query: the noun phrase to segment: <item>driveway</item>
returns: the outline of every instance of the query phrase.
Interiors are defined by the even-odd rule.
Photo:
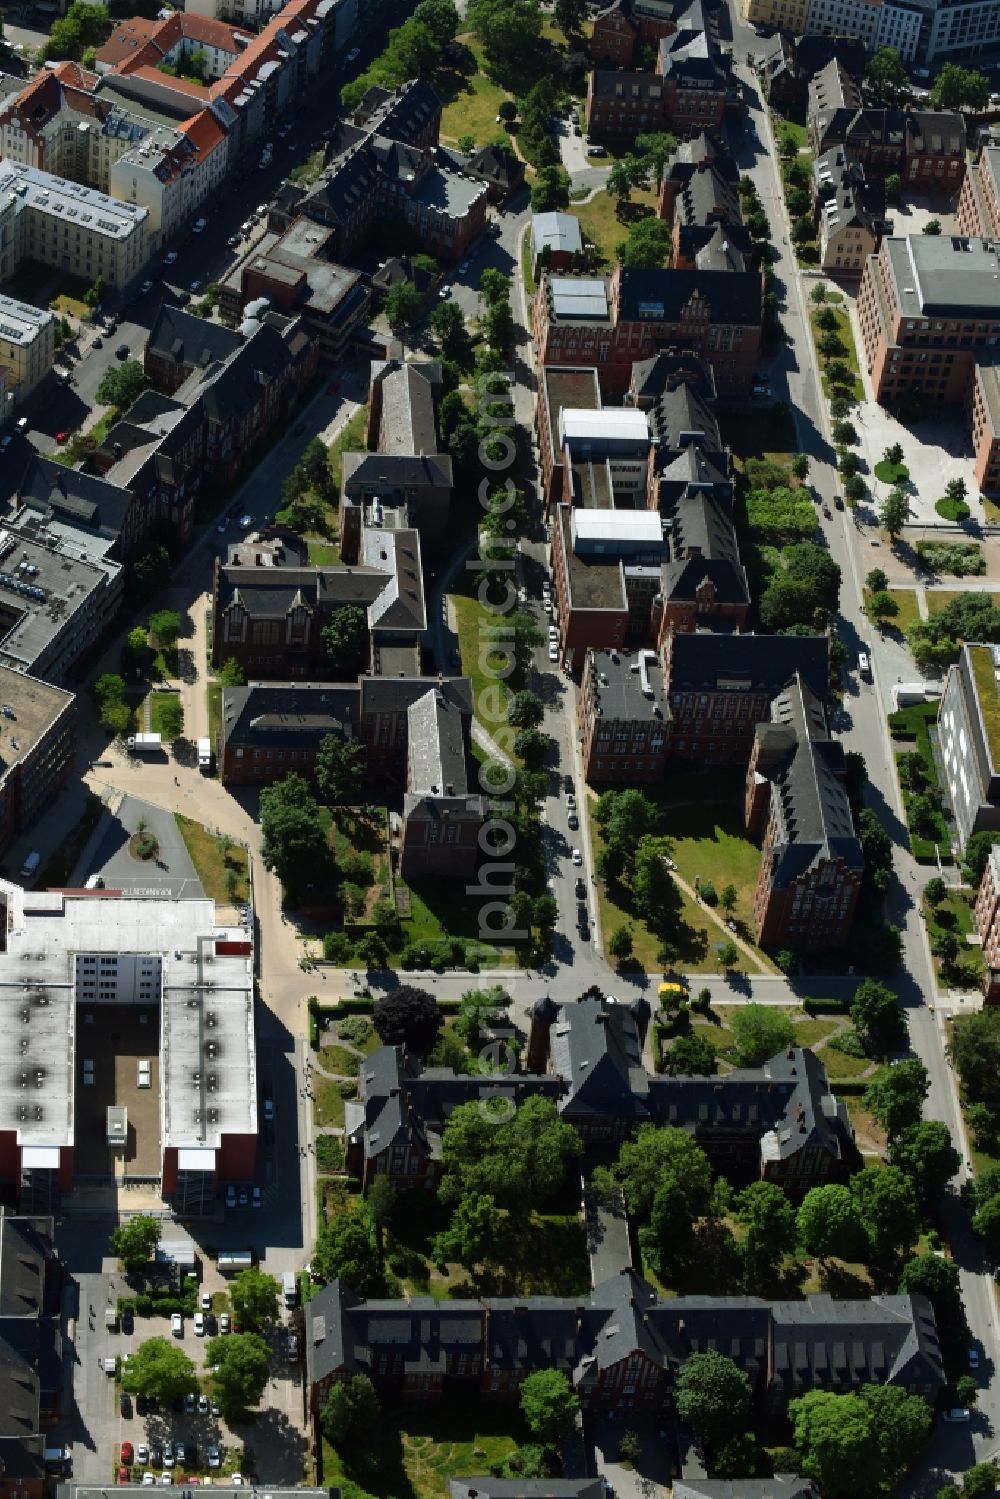
[[[137,797],[125,796],[113,811],[109,809],[104,813],[105,831],[94,855],[92,873],[100,873],[108,889],[119,889],[131,896],[168,895],[174,898],[194,899],[204,897],[204,891],[172,813]],[[141,860],[130,851],[129,841],[137,831],[140,819],[144,820],[148,831],[157,841],[159,850],[155,859]]]

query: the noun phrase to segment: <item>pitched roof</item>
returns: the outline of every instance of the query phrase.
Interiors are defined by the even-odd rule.
[[[614,1114],[618,1117],[645,1116],[647,1112],[648,1077],[643,1067],[638,1034],[627,1007],[588,997],[574,1006],[566,1006],[550,1032],[552,1068],[566,1082],[566,1091],[560,1105],[561,1110],[573,1114]]]
[[[669,269],[623,268],[620,273],[619,316],[622,320],[645,322],[677,322],[692,302],[706,302],[710,321],[740,326],[759,326],[762,315],[762,279],[758,272],[740,272]]]
[[[579,1478],[501,1479],[488,1475],[478,1475],[474,1477],[450,1479],[448,1485],[448,1499],[605,1499],[604,1481],[600,1478]]]
[[[187,310],[164,301],[160,305],[147,339],[146,347],[147,353],[157,357],[170,359],[181,365],[191,368],[205,368],[215,361],[231,357],[244,341],[239,333],[221,324],[191,314]]]
[[[252,683],[244,687],[223,688],[221,716],[223,746],[252,746],[260,748],[273,745],[290,748],[315,748],[319,740],[329,734],[345,739],[355,738],[359,731],[359,690],[356,685]]]
[[[668,692],[696,692],[743,691],[776,696],[797,674],[818,698],[827,691],[829,678],[829,642],[825,635],[804,637],[743,634],[721,636],[709,630],[699,632],[675,632],[670,643]]]
[[[65,467],[35,453],[29,461],[18,490],[19,499],[27,507],[38,511],[47,518],[52,517],[80,527],[106,539],[116,541],[122,533],[133,497],[129,491],[98,477]]]
[[[819,1492],[811,1480],[788,1474],[777,1474],[772,1477],[756,1479],[693,1479],[675,1480],[672,1491],[673,1499],[820,1499]]]

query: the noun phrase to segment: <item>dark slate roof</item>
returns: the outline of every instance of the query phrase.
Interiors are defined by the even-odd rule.
[[[740,1479],[703,1479],[675,1480],[672,1489],[673,1499],[820,1499],[819,1491],[811,1480],[788,1474],[778,1474],[768,1478]]]
[[[874,1296],[870,1300],[846,1302],[818,1293],[801,1302],[780,1302],[773,1305],[773,1347],[771,1385],[788,1398],[832,1380],[842,1386],[895,1383],[932,1386],[943,1382],[944,1373],[934,1317],[926,1297],[907,1295]]]
[[[958,112],[916,111],[907,115],[905,125],[907,154],[944,155],[959,155],[964,157],[966,149],[966,132],[964,118]]]
[[[223,425],[232,420],[243,420],[261,401],[261,387],[282,377],[289,366],[308,355],[310,341],[295,321],[268,314],[266,318],[224,364],[210,364],[204,370],[192,373],[176,393],[178,400],[199,398],[208,421]]]
[[[670,535],[670,559],[664,569],[665,593],[671,599],[694,599],[699,587],[706,578],[714,584],[717,602],[738,603],[749,602],[749,589],[739,550],[732,518],[731,489],[694,449],[684,449],[664,471],[660,478],[660,510],[673,523]]]
[[[429,679],[422,677],[381,677],[367,676],[361,681],[361,711],[365,716],[389,713],[404,713],[425,694],[430,686],[435,686],[468,717],[472,716],[473,706],[471,679],[463,677]]]
[[[183,308],[164,302],[155,318],[148,337],[146,347],[148,353],[174,361],[181,365],[204,368],[214,360],[225,360],[244,342],[239,333],[220,324],[194,315]]]
[[[251,683],[246,687],[223,688],[221,713],[223,746],[238,745],[259,747],[314,748],[322,737],[330,733],[346,739],[358,737],[360,690],[354,685],[261,683]]]
[[[125,525],[132,498],[131,492],[104,479],[63,466],[35,453],[29,461],[19,488],[19,500],[29,508],[38,511],[46,518],[53,518],[113,541],[118,539]]]
[[[416,454],[362,452],[344,454],[343,467],[343,482],[345,495],[371,487],[388,489],[392,491],[450,487],[454,481],[451,455],[432,452]]]
[[[760,326],[762,314],[762,281],[759,272],[740,272],[669,269],[623,268],[620,281],[619,316],[621,320],[645,322],[677,322],[694,297],[708,303],[710,322],[741,326]]]
[[[379,116],[377,122],[379,133],[403,141],[410,141],[416,138],[442,109],[442,103],[429,83],[422,79],[415,79],[407,82],[397,91],[397,95]]]
[[[692,692],[745,691],[749,693],[765,693],[772,699],[798,674],[815,696],[824,696],[828,689],[829,643],[826,636],[797,637],[744,634],[721,637],[710,631],[675,633],[671,639],[668,692]]]
[[[689,384],[705,402],[714,401],[716,394],[716,383],[712,366],[689,350],[670,348],[660,350],[651,358],[633,363],[631,385],[638,406],[644,410],[665,391],[682,384]]]
[[[839,859],[850,869],[861,872],[864,862],[845,787],[843,746],[830,738],[822,704],[798,676],[772,703],[771,723],[757,726],[756,735],[761,747],[758,766],[771,783],[772,806],[777,811],[778,829],[772,884],[781,889],[821,860]]]
[[[566,1083],[566,1091],[560,1103],[560,1109],[573,1115],[588,1114],[612,1115],[623,1118],[644,1117],[647,1113],[648,1076],[642,1066],[641,1045],[634,1021],[626,1007],[600,999],[587,998],[574,1005],[565,1005],[550,1032],[552,1068]]]
[[[721,455],[724,450],[713,402],[704,398],[692,383],[684,382],[671,389],[664,390],[649,412],[650,429],[658,444],[657,458],[661,466],[667,455],[676,453],[688,445],[697,446],[714,455]]]
[[[416,289],[422,293],[426,292],[437,278],[435,272],[413,264],[409,256],[389,258],[372,276],[372,286],[381,291],[388,291],[392,287],[405,281],[412,282]]]
[[[491,183],[510,188],[523,181],[525,174],[525,165],[511,148],[488,144],[477,151],[469,158],[469,170],[473,175]]]
[[[602,1478],[585,1478],[500,1479],[489,1475],[479,1475],[472,1477],[450,1479],[448,1485],[448,1499],[605,1499],[604,1484]]]
[[[2,1215],[0,1219],[0,1318],[17,1317],[35,1318],[42,1314],[45,1304],[46,1263],[52,1249],[32,1219]]]
[[[370,567],[269,567],[224,564],[219,567],[218,594],[222,610],[241,605],[251,617],[264,619],[287,613],[295,606],[304,606],[309,612],[352,605],[369,608],[388,585],[389,577],[386,571]]]

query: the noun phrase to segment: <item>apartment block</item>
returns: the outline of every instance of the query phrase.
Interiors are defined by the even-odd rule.
[[[577,711],[584,775],[587,783],[647,784],[662,781],[668,756],[670,713],[663,666],[656,651],[641,649],[637,652],[588,650],[586,654]]]
[[[755,252],[749,233],[744,227],[738,190],[739,172],[734,159],[703,132],[688,140],[679,143],[664,173],[660,189],[657,212],[672,228],[671,267],[688,270],[716,268],[718,255],[725,255],[719,265],[731,264],[734,269],[745,270],[755,265]]]
[[[37,308],[4,295],[0,295],[0,367],[6,371],[7,400],[0,409],[0,415],[5,414],[10,405],[16,407],[35,389],[52,367],[54,360],[55,318],[49,310]]]
[[[756,27],[775,28],[793,36],[801,35],[805,30],[811,0],[740,0],[740,13],[747,23]]]
[[[949,668],[938,712],[938,736],[947,792],[955,822],[959,851],[974,832],[1000,830],[1000,646],[964,643],[957,662]]]
[[[809,34],[852,36],[858,38],[869,53],[883,46],[892,46],[906,63],[917,59],[923,13],[916,4],[897,3],[893,0],[809,0],[804,29]]]
[[[1000,495],[1000,370],[995,362],[975,364],[969,392],[969,416],[974,456],[974,476],[980,492],[986,495]]]
[[[31,829],[46,806],[67,781],[73,768],[77,742],[77,703],[73,693],[8,667],[0,664],[0,698],[3,704],[0,725],[0,857],[20,835]]]
[[[1000,1003],[1000,848],[994,844],[990,850],[974,909],[976,929],[980,939],[986,970],[983,982],[984,993],[988,1004]]]
[[[552,565],[554,618],[559,630],[562,654],[582,655],[587,649],[650,646],[660,633],[662,573],[668,555],[660,515],[646,511],[590,510],[561,503],[553,520]]]
[[[1000,253],[993,241],[981,237],[887,236],[865,266],[857,306],[865,359],[875,398],[886,405],[913,388],[941,406],[965,401],[976,361],[992,359],[1000,332],[1000,307],[995,290],[1000,269]]]
[[[1000,40],[1000,9],[995,0],[933,0],[927,9],[921,36],[922,60],[929,66],[950,60],[975,59],[982,50],[996,45]]]
[[[114,290],[125,286],[144,266],[149,254],[148,210],[133,203],[123,202],[91,188],[50,174],[33,167],[14,164],[5,159],[0,162],[0,280],[9,279],[23,259],[69,271],[91,285],[99,276]]]
[[[965,172],[966,132],[963,117],[955,112],[864,107],[858,81],[836,57],[809,84],[807,116],[812,147],[818,157],[839,146],[849,164],[860,164],[871,179],[898,173],[906,183],[952,195],[961,184]]]
[[[757,725],[747,774],[745,816],[749,833],[762,835],[762,861],[754,898],[754,925],[757,942],[767,946],[820,950],[842,947],[849,937],[865,864],[846,791],[843,747],[830,736],[822,703],[798,676],[771,704],[770,722]]]
[[[69,1414],[71,1406],[65,1376],[61,1308],[66,1278],[54,1244],[54,1222],[51,1216],[16,1215],[7,1211],[0,1213],[0,1343],[4,1351],[4,1381],[9,1393],[0,1407],[0,1450],[4,1454],[0,1475],[0,1499],[45,1499],[53,1484],[44,1457],[52,1442],[50,1427]]]
[[[870,181],[860,163],[849,160],[842,147],[834,147],[815,160],[813,185],[821,268],[832,273],[860,277],[870,255],[874,253],[881,237],[885,208],[885,189],[881,180]]]
[[[852,76],[861,76],[866,64],[866,48],[856,36],[808,34],[796,37],[779,31],[764,43],[758,57],[757,72],[765,98],[777,112],[797,115],[806,108],[809,86],[815,76],[836,57]]]
[[[542,497],[546,509],[563,501],[569,502],[570,494],[566,481],[564,457],[559,438],[559,422],[563,409],[596,412],[602,409],[601,393],[596,370],[592,367],[565,367],[553,364],[539,370],[538,395],[535,417],[542,477]]]
[[[956,228],[961,235],[1000,239],[1000,144],[987,144],[982,147],[975,165],[965,173],[956,214]]]

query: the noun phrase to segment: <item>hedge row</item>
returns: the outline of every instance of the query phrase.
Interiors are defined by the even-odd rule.
[[[119,1315],[130,1310],[134,1315],[146,1317],[157,1315],[168,1316],[176,1312],[192,1317],[197,1310],[197,1294],[192,1292],[182,1296],[153,1296],[146,1294],[140,1294],[133,1297],[118,1298],[117,1307]]]
[[[801,1008],[811,1016],[826,1014],[848,1014],[854,1001],[831,998],[819,998],[807,997],[801,1001]]]

